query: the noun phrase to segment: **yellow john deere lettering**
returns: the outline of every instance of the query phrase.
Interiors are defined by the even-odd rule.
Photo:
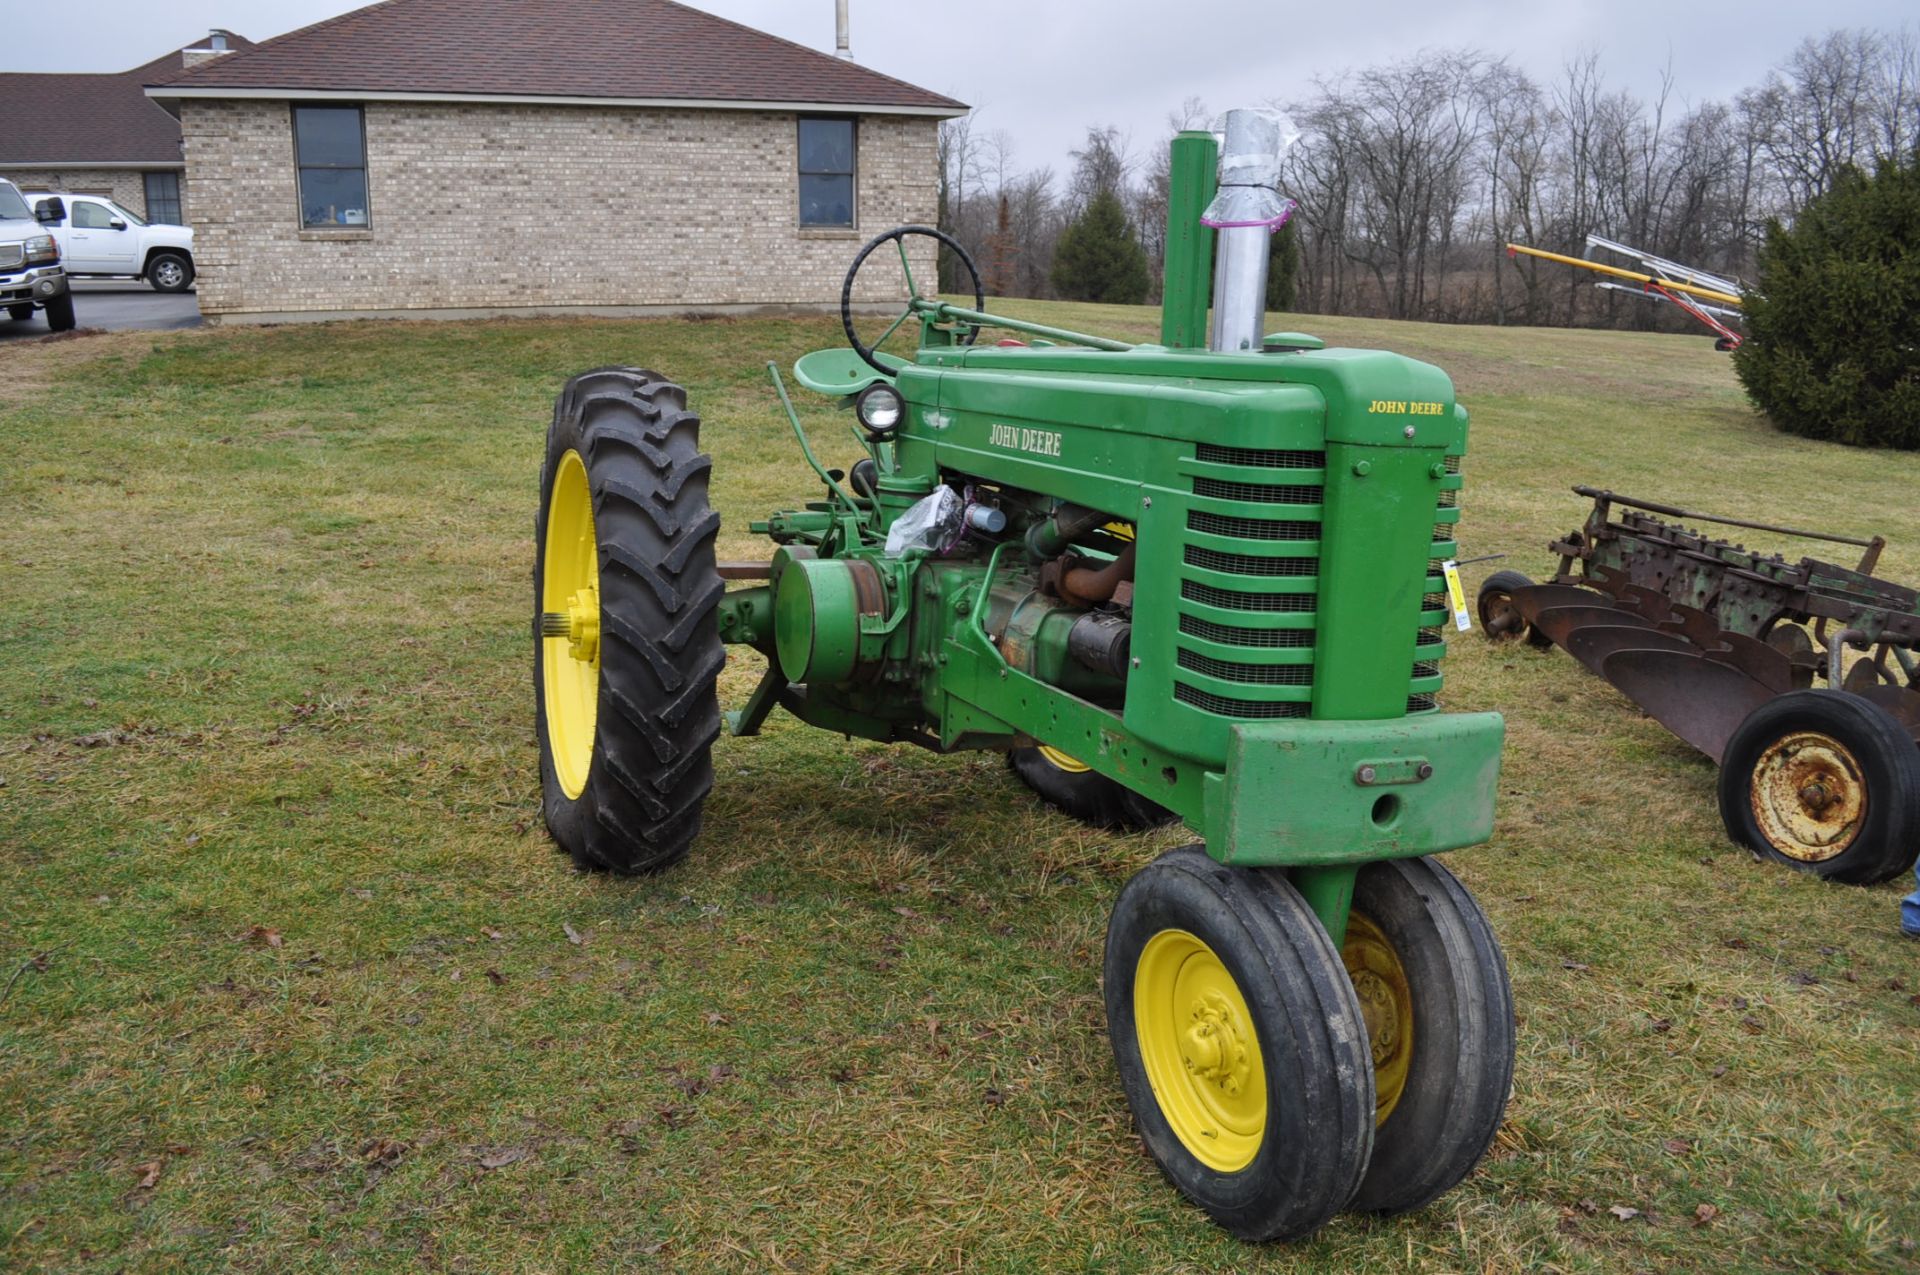
[[[1444,415],[1444,404],[1439,402],[1423,401],[1371,400],[1368,408],[1369,414],[1389,414]]]

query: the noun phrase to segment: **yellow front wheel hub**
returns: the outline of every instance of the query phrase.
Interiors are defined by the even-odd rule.
[[[1759,831],[1777,851],[1800,862],[1819,863],[1837,857],[1853,844],[1867,817],[1867,788],[1859,762],[1841,742],[1819,732],[1805,731],[1786,735],[1764,751],[1753,766],[1750,801]]]
[[[590,489],[584,463],[577,451],[569,450],[561,457],[550,492],[542,556],[541,672],[548,749],[559,784],[568,799],[577,799],[585,788],[592,759],[597,718],[600,618],[597,551]]]
[[[1162,1114],[1188,1151],[1211,1169],[1235,1173],[1254,1161],[1264,1138],[1267,1118],[1266,1078],[1252,1014],[1234,978],[1217,955],[1201,938],[1180,929],[1158,931],[1143,947],[1136,968],[1134,995],[1135,1027],[1144,1068]]]
[[[1414,1034],[1412,994],[1406,972],[1392,944],[1374,922],[1358,912],[1350,912],[1341,956],[1357,995],[1369,1036],[1375,1076],[1376,1102],[1376,1127],[1386,1121],[1403,1094],[1412,1059]]]

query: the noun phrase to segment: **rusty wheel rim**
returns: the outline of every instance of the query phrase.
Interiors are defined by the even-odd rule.
[[[1868,798],[1861,766],[1848,748],[1837,740],[1820,732],[1804,731],[1786,735],[1767,748],[1754,763],[1750,799],[1758,829],[1772,847],[1788,857],[1804,863],[1821,863],[1835,858],[1851,847],[1866,820]]]

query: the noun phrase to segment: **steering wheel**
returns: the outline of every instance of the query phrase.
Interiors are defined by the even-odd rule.
[[[864,245],[854,259],[844,280],[840,305],[843,327],[852,347],[870,366],[891,377],[897,369],[881,363],[874,354],[915,312],[914,304],[923,300],[913,280],[904,241],[908,235],[926,236],[951,249],[972,279],[976,310],[984,310],[984,295],[978,270],[964,247],[952,237],[933,227],[921,225],[903,225],[883,233]],[[890,242],[896,242],[909,296],[907,306],[879,338],[870,345],[861,340],[854,327],[852,309],[854,283],[861,267],[873,251]],[[980,331],[978,325],[968,325],[959,343],[963,345],[972,345]]]

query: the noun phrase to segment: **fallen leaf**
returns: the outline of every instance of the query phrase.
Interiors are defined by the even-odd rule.
[[[723,1026],[728,1025],[730,1020],[722,1013],[715,1011],[708,1011],[703,1016],[705,1023],[710,1026]]]
[[[489,926],[482,926],[481,933],[487,938],[494,941],[500,941],[504,939],[504,933],[495,927]]]
[[[361,1149],[362,1160],[372,1164],[391,1165],[397,1163],[409,1149],[409,1144],[401,1141],[387,1138],[375,1138],[364,1144]]]
[[[1599,1206],[1592,1200],[1587,1198],[1583,1198],[1577,1202],[1577,1208],[1582,1212],[1588,1215],[1596,1215],[1599,1211]]]
[[[461,981],[463,975],[461,970],[456,967],[450,972],[449,977],[450,981]]]
[[[249,944],[277,949],[284,947],[284,941],[280,932],[276,929],[256,924],[249,929],[243,937],[243,941]]]
[[[661,1122],[671,1129],[678,1129],[684,1127],[689,1121],[688,1115],[683,1109],[676,1107],[668,1107],[659,1110],[658,1115]]]
[[[1799,986],[1811,986],[1819,984],[1820,979],[1808,971],[1795,971],[1788,976],[1789,982]]]
[[[572,944],[578,946],[584,945],[586,941],[585,936],[578,932],[569,924],[563,922],[563,930],[568,941]]]
[[[136,1185],[137,1189],[151,1189],[156,1186],[161,1176],[163,1165],[163,1161],[155,1160],[135,1166],[135,1171],[140,1174]]]
[[[1752,1015],[1744,1015],[1740,1021],[1741,1028],[1750,1035],[1758,1035],[1764,1033],[1764,1025],[1759,1019]],[[1916,998],[1916,1003],[1920,1003],[1920,998]]]
[[[349,893],[362,901],[370,901],[373,897],[373,893],[370,889],[358,888],[352,888]]]
[[[493,985],[498,986],[504,985],[506,981],[505,977],[496,969],[488,967],[485,971],[485,976]]]
[[[1651,1018],[1650,1025],[1653,1032],[1660,1033],[1664,1033],[1670,1031],[1672,1024],[1672,1020],[1665,1018]]]
[[[984,1101],[989,1105],[997,1108],[1005,1105],[1007,1097],[1003,1092],[995,1088],[987,1088],[983,1094]]]
[[[1694,1223],[1695,1227],[1709,1225],[1719,1214],[1720,1210],[1714,1205],[1710,1203],[1701,1203],[1694,1211]]]
[[[40,952],[31,957],[28,963],[35,972],[44,973],[50,968],[51,960],[51,952]]]
[[[1694,1145],[1691,1139],[1677,1138],[1669,1138],[1664,1140],[1662,1145],[1667,1152],[1674,1155],[1686,1155],[1692,1152]]]
[[[1640,1210],[1630,1207],[1621,1205],[1609,1206],[1608,1212],[1620,1221],[1626,1221],[1640,1216]]]
[[[1734,949],[1743,950],[1750,948],[1750,943],[1745,938],[1737,937],[1733,937],[1723,941],[1723,946]]]
[[[167,1152],[175,1156],[186,1156],[192,1153],[192,1148],[186,1144],[180,1143],[171,1143],[166,1146]]]
[[[483,1169],[495,1170],[530,1158],[531,1152],[523,1147],[498,1148],[481,1155],[478,1162]]]
[[[904,906],[897,906],[892,909],[896,914],[908,919],[917,919],[920,914],[912,908]]]
[[[1728,1071],[1728,1067],[1724,1065],[1714,1067],[1710,1075],[1717,1079],[1725,1076]]]
[[[1587,971],[1591,968],[1589,964],[1577,962],[1567,959],[1563,959],[1560,964],[1563,969],[1575,972],[1582,972]]]

